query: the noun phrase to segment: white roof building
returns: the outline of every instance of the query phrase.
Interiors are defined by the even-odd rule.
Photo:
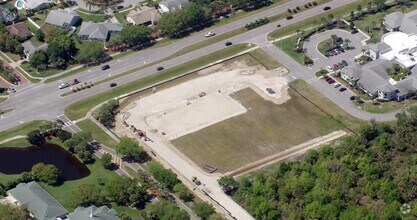
[[[388,60],[394,60],[396,61],[405,67],[410,68],[417,64],[417,35],[411,34],[411,35],[401,32],[391,32],[386,34],[382,37],[381,41],[387,44],[391,49],[382,54],[381,53],[381,57]]]

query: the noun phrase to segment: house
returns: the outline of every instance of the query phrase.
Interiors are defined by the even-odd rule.
[[[48,45],[47,43],[41,44],[43,45],[38,45],[33,42],[29,41],[25,41],[27,42],[22,43],[22,45],[24,49],[24,53],[26,57],[26,59],[29,59],[31,55],[37,51],[44,50],[42,51],[46,51],[48,47]]]
[[[174,11],[180,9],[182,9],[189,5],[190,2],[187,0],[166,0],[159,3],[158,4],[159,9],[158,10],[161,14]]]
[[[45,24],[47,24],[60,27],[63,29],[68,29],[72,27],[78,26],[82,20],[81,20],[80,16],[75,12],[73,11],[67,12],[69,11],[59,10],[51,10],[48,15],[45,21]]]
[[[55,2],[52,0],[19,0],[17,1],[16,2],[16,7],[19,9],[25,8],[26,9],[34,9],[42,5],[42,4],[53,3]]]
[[[134,25],[154,25],[161,17],[161,16],[157,11],[155,8],[153,8],[145,6],[142,6],[136,10],[134,10],[130,11],[128,15],[126,16],[126,20]]]
[[[31,31],[28,28],[25,24],[24,22],[18,22],[20,23],[13,24],[6,27],[7,31],[12,35],[18,36],[21,41],[24,41],[31,37],[32,35]]]
[[[381,57],[381,55],[391,50],[392,50],[391,46],[384,42],[380,42],[380,43],[372,45],[369,48],[369,57],[375,60]]]
[[[416,25],[417,27],[417,10],[415,10],[408,13],[404,14],[400,12],[394,12],[389,14],[384,17],[383,24],[386,30],[391,31],[389,32],[397,31],[406,32],[404,33],[413,34],[411,33],[417,34]]]
[[[121,219],[117,217],[117,213],[114,209],[110,209],[106,206],[97,207],[93,205],[86,208],[80,207],[76,208],[74,212],[69,213],[67,216],[67,220],[119,220]]]
[[[351,85],[356,87],[360,89],[372,97],[382,100],[402,100],[407,97],[408,97],[410,92],[417,89],[417,67],[415,67],[411,70],[411,74],[407,78],[402,80],[398,82],[391,79],[387,73],[386,69],[391,67],[395,62],[383,59],[379,59],[372,62],[366,64],[362,66],[358,64],[356,64],[346,67],[341,73],[341,78]]]
[[[14,189],[7,191],[8,197],[13,203],[20,206],[25,209],[35,218],[41,220],[64,219],[68,211],[59,203],[48,193],[39,185],[35,181],[27,183],[21,183],[17,185]]]
[[[94,40],[103,41],[103,42],[107,41],[111,33],[116,33],[120,32],[123,28],[123,24],[117,24],[102,22],[101,23],[83,22],[79,33],[79,38],[85,40]]]
[[[4,8],[0,6],[0,22],[3,23],[9,23],[16,19],[16,15],[5,8]]]

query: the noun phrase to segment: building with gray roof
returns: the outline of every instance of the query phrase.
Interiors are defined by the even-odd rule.
[[[39,185],[35,181],[27,183],[22,183],[18,184],[15,188],[8,191],[8,194],[14,202],[19,205],[23,208],[27,210],[32,216],[39,220],[54,220],[58,218],[64,219],[68,211],[59,203],[48,193]]]
[[[5,8],[0,6],[0,22],[3,23],[10,23],[14,20],[16,19],[16,15]]]
[[[97,207],[93,205],[86,208],[82,207],[77,207],[74,212],[72,212],[67,215],[67,219],[70,220],[121,220],[119,219],[121,218],[117,217],[117,213],[114,209],[110,209],[106,206]]]
[[[101,23],[83,22],[79,33],[79,38],[85,40],[94,40],[103,41],[103,42],[107,41],[111,33],[116,33],[120,32],[123,28],[123,24],[117,24],[102,22]]]
[[[22,44],[22,45],[24,49],[24,51],[23,51],[27,59],[29,59],[31,55],[37,51],[44,50],[42,51],[46,51],[48,47],[48,44],[46,43],[40,44],[42,45],[37,45],[37,44],[31,41],[27,41],[23,43]]]
[[[404,14],[400,12],[394,12],[389,14],[384,17],[384,21],[383,22],[385,29],[392,32],[393,31],[401,31],[410,34],[415,33],[413,34],[417,34],[417,28],[416,30],[417,22],[417,10],[415,10]]]
[[[78,26],[81,22],[82,21],[80,17],[76,12],[72,11],[68,12],[69,11],[59,10],[51,10],[48,15],[45,21],[45,24],[47,24],[60,27],[63,29],[69,29],[69,28]]]
[[[391,46],[384,42],[379,42],[381,43],[374,44],[369,47],[369,56],[374,60],[379,59],[382,54],[387,52],[391,50],[392,50]]]
[[[159,3],[158,2],[159,9],[158,9],[161,14],[174,11],[180,9],[182,9],[189,5],[190,2],[187,0],[166,0]]]

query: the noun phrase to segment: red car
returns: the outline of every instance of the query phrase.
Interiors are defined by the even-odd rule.
[[[334,79],[330,78],[332,77],[328,77],[325,79],[327,82]]]
[[[332,84],[336,81],[332,79],[328,81],[327,80],[328,84]]]
[[[339,67],[339,65],[337,64],[333,64],[333,67],[336,69],[340,68]]]

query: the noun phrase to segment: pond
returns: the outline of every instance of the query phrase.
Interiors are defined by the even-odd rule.
[[[83,178],[89,175],[90,173],[89,169],[74,156],[59,146],[54,144],[45,144],[41,146],[32,146],[25,148],[0,148],[0,172],[6,174],[19,174],[26,171],[30,171],[33,165],[37,163],[52,164],[56,166],[61,172],[62,178],[66,180],[74,180]]]

